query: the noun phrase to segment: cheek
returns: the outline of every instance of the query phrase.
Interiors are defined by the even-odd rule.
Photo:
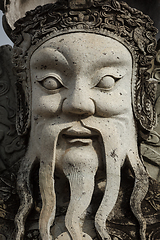
[[[103,91],[95,93],[93,99],[95,103],[96,109],[96,115],[100,116],[101,117],[111,117],[115,115],[118,115],[130,112],[132,108],[131,105],[131,94],[126,93],[126,91],[122,89],[122,91],[108,92],[103,92]]]
[[[56,115],[61,112],[62,106],[62,104],[64,100],[61,95],[61,94],[58,93],[50,95],[46,94],[46,96],[43,92],[43,96],[40,92],[35,91],[35,93],[33,90],[33,96],[34,96],[32,100],[32,110],[33,114],[39,115],[43,117],[50,117]]]

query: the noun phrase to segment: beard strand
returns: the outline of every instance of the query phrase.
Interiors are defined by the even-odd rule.
[[[82,231],[82,227],[80,225],[80,221],[85,211],[90,204],[93,195],[94,187],[95,175],[97,171],[98,167],[98,157],[96,152],[92,146],[88,145],[89,146],[84,146],[78,147],[76,146],[69,149],[63,157],[63,169],[64,173],[69,180],[71,195],[69,204],[65,219],[65,224],[73,240],[82,240],[82,236],[84,235]]]

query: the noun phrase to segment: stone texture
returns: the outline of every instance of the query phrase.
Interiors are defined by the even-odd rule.
[[[135,139],[136,132],[134,127],[133,114],[131,104],[131,82],[132,64],[131,55],[127,49],[121,44],[110,38],[87,33],[74,33],[56,37],[46,42],[39,47],[33,54],[30,61],[30,71],[32,86],[32,105],[31,134],[27,157],[30,161],[32,159],[40,158],[40,188],[42,201],[48,201],[42,210],[40,217],[40,228],[42,239],[49,239],[50,226],[46,233],[48,222],[52,222],[53,214],[55,210],[52,176],[54,172],[54,167],[68,178],[71,192],[70,201],[65,219],[65,224],[73,240],[80,240],[84,234],[80,226],[84,213],[90,204],[94,189],[94,179],[99,166],[106,176],[107,180],[110,184],[106,188],[104,198],[96,216],[96,221],[97,229],[100,233],[103,225],[105,225],[106,218],[116,202],[119,190],[120,180],[120,166],[122,166],[126,155],[130,155],[131,151],[137,152],[137,149],[131,150],[131,146],[136,144],[129,141]],[[99,139],[102,139],[104,146],[105,158],[101,158],[100,144]],[[59,146],[63,146],[63,149],[58,147],[58,156],[56,156],[56,149],[53,157],[53,146],[56,146],[56,141]],[[102,239],[107,238],[108,234],[103,229]],[[62,239],[65,237],[59,235],[57,239]],[[127,127],[131,130],[128,136]],[[41,154],[41,150],[44,145],[46,146]],[[109,192],[112,187],[112,194]],[[113,105],[113,102],[118,103]],[[85,239],[90,239],[89,236]]]
[[[150,68],[154,58],[156,43],[155,38],[156,30],[147,16],[123,3],[115,1],[99,1],[91,1],[77,0],[60,2],[55,5],[48,5],[40,7],[28,13],[26,17],[16,23],[12,38],[15,42],[13,50],[13,61],[17,91],[17,117],[16,126],[19,137],[15,131],[15,113],[10,117],[10,106],[5,105],[1,123],[9,121],[5,135],[11,142],[10,123],[13,118],[14,139],[25,140],[16,153],[15,146],[7,161],[1,161],[0,190],[1,195],[0,222],[0,238],[10,240],[35,239],[40,240],[96,240],[100,239],[115,240],[157,240],[160,236],[159,226],[160,214],[160,186],[158,182],[150,178],[145,168],[140,152],[139,146],[142,139],[141,150],[144,156],[143,146],[149,142],[148,134],[158,136],[158,128],[153,129],[156,123],[155,104],[158,73],[158,52],[155,65]],[[25,11],[35,7],[37,1],[25,3],[12,1],[6,14],[8,21],[12,27],[16,19],[24,15]],[[5,93],[14,105],[15,98],[13,85],[11,91]],[[158,162],[154,161],[149,168],[150,173],[158,180],[158,174],[150,168]],[[1,77],[5,76],[5,81],[12,80],[7,75],[8,69],[5,68]],[[2,63],[5,55],[10,56],[7,49],[2,50]],[[8,60],[8,68],[12,67]],[[19,7],[21,11],[17,14]]]

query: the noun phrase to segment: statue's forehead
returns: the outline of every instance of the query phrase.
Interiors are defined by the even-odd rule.
[[[121,43],[113,38],[92,33],[84,33],[78,32],[80,33],[75,33],[65,34],[54,37],[50,39],[45,42],[38,48],[36,50],[33,54],[34,57],[36,57],[48,55],[54,55],[58,53],[60,53],[65,56],[70,56],[73,58],[79,58],[83,56],[89,60],[89,57],[93,58],[108,58],[112,61],[121,61],[125,62],[127,59],[127,61],[132,58],[131,54],[127,48]]]

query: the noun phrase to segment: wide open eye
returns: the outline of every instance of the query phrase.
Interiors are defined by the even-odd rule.
[[[63,86],[57,78],[52,76],[50,76],[46,78],[40,82],[42,86],[48,90],[55,90],[63,87]]]
[[[115,84],[115,79],[111,76],[107,76],[107,75],[103,77],[102,77],[98,84],[97,83],[96,87],[101,88],[108,90],[112,89],[113,88]]]

